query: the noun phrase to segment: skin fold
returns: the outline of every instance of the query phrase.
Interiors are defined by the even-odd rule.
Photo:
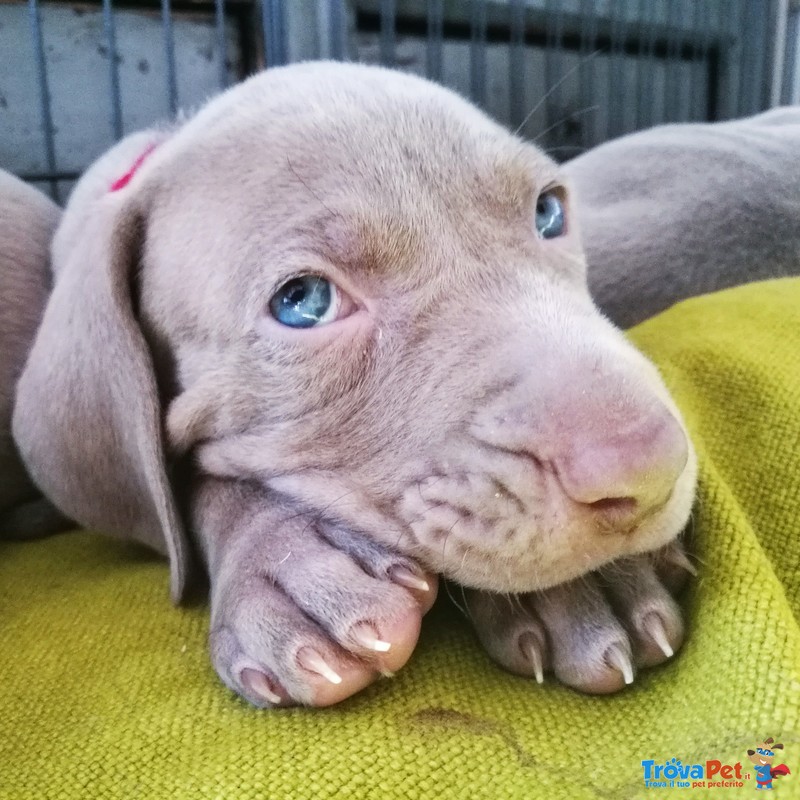
[[[311,63],[266,71],[231,89],[176,127],[141,132],[125,139],[90,168],[73,193],[51,247],[54,287],[16,390],[13,433],[31,477],[61,511],[82,525],[146,543],[169,556],[173,597],[178,601],[199,559],[211,579],[210,658],[224,683],[258,706],[331,705],[403,666],[414,649],[423,615],[435,599],[437,574],[463,585],[477,636],[501,665],[541,681],[544,670],[583,692],[613,692],[679,648],[684,632],[674,596],[688,565],[676,538],[687,522],[694,496],[697,462],[681,417],[656,370],[597,309],[588,292],[586,265],[569,176],[542,152],[512,135],[452,92],[412,76],[355,64]],[[301,329],[281,325],[269,308],[285,282],[309,273],[334,284],[339,302],[330,323]],[[563,234],[543,239],[535,225],[537,202],[557,196],[567,216]]]

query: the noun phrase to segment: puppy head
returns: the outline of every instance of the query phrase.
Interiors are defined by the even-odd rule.
[[[652,549],[674,537],[686,522],[692,500],[696,464],[679,416],[654,368],[597,312],[587,293],[585,267],[568,187],[555,164],[450,92],[427,82],[386,70],[341,64],[304,64],[265,72],[219,97],[159,145],[125,187],[91,199],[90,223],[126,287],[134,273],[138,320],[129,310],[125,340],[146,340],[159,370],[165,399],[166,445],[178,454],[192,451],[200,470],[258,482],[293,499],[309,516],[324,516],[396,546],[461,583],[501,591],[528,591],[569,579],[622,555]],[[124,463],[138,444],[124,410],[130,395],[120,400],[111,451]],[[82,330],[67,347],[104,359],[110,333],[102,329],[93,343]],[[71,252],[52,304],[69,275],[98,271],[95,261]],[[147,453],[162,452],[150,412]],[[161,506],[171,502],[162,464],[157,482]],[[65,286],[63,304],[77,314],[79,291]],[[164,531],[163,515],[150,513],[141,527]],[[102,302],[120,302],[120,277]],[[143,393],[138,385],[115,386],[110,394]],[[157,406],[151,367],[146,404]],[[43,383],[29,380],[27,402]],[[98,508],[96,485],[84,500]],[[107,366],[125,372],[128,362]]]
[[[747,754],[750,761],[757,766],[763,766],[772,764],[775,757],[775,750],[784,748],[783,743],[774,743],[774,739],[770,737],[763,742],[759,744],[755,750],[751,749],[747,749]]]

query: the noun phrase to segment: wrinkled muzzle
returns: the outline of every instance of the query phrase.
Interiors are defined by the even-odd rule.
[[[466,585],[498,591],[529,591],[545,588],[580,575],[626,555],[652,550],[670,542],[686,525],[694,494],[696,459],[683,422],[655,367],[595,311],[548,316],[548,324],[494,340],[492,365],[504,364],[502,379],[492,374],[492,389],[472,389],[476,408],[458,434],[449,436],[427,471],[405,491],[400,508],[426,561],[434,568]],[[474,387],[489,370],[484,367],[469,375]]]

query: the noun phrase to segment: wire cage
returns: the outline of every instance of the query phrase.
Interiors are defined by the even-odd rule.
[[[752,114],[777,104],[800,102],[797,53],[800,0],[337,0],[59,0],[0,1],[0,165],[45,188],[62,203],[76,178],[100,153],[124,135],[194,107],[210,95],[261,68],[318,57],[388,65],[432,78],[470,98],[487,112],[563,160],[609,138],[664,122],[725,119]]]

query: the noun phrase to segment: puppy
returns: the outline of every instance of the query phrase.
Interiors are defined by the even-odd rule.
[[[777,108],[751,118],[724,123],[666,125],[611,141],[566,164],[564,168],[582,200],[577,209],[589,265],[589,285],[593,297],[614,322],[627,328],[687,297],[767,278],[800,274],[800,237],[798,233],[800,169],[800,107]]]
[[[50,241],[60,218],[60,209],[42,194],[7,173],[0,171],[0,477],[0,530],[4,536],[42,535],[63,528],[68,523],[39,493],[26,473],[11,437],[13,389],[21,372],[46,303],[50,287],[49,252]]]
[[[510,670],[542,680],[544,669],[578,690],[610,693],[633,681],[634,669],[663,661],[681,644],[682,621],[671,592],[683,571],[677,536],[687,521],[694,496],[696,459],[681,418],[655,368],[599,313],[589,296],[578,224],[565,174],[551,160],[442,87],[408,75],[353,64],[307,63],[264,72],[230,90],[174,129],[148,131],[126,139],[91,168],[76,189],[52,244],[55,285],[18,387],[13,421],[15,438],[34,479],[63,512],[88,527],[141,541],[169,555],[173,598],[180,600],[191,570],[190,538],[210,577],[211,659],[224,683],[258,706],[333,704],[407,662],[435,593],[437,572],[460,584],[478,635],[494,659]],[[603,566],[603,584],[588,574]]]

